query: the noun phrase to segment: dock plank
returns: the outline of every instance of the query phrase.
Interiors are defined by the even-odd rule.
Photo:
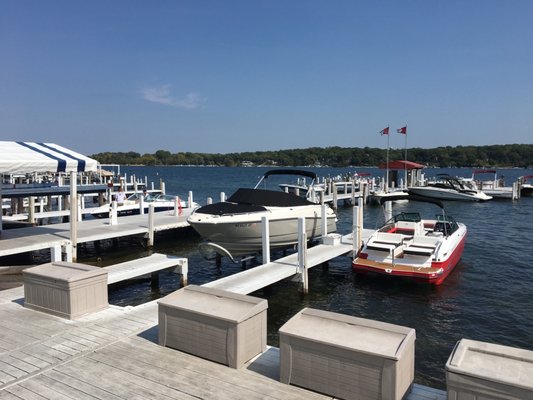
[[[7,391],[15,396],[19,399],[28,400],[43,400],[47,398],[45,397],[40,395],[20,385],[15,385],[17,386],[13,386],[6,389]]]
[[[63,389],[57,389],[64,393],[67,392],[76,394],[80,400],[86,399],[87,398],[92,400],[95,398],[102,400],[121,400],[123,398],[99,387],[97,380],[93,386],[93,384],[89,384],[77,378],[56,370],[52,370],[44,373],[42,376],[50,380],[50,383],[56,387],[60,387]]]
[[[112,284],[115,283],[154,272],[178,266],[182,262],[183,258],[159,253],[154,253],[149,256],[138,259],[117,264],[103,268],[108,272],[108,284]]]
[[[203,286],[220,289],[242,294],[248,294],[277,282],[295,275],[298,271],[298,254],[295,253],[290,255],[268,263],[204,284]],[[321,244],[308,249],[307,252],[307,265],[308,269],[321,264],[336,257],[343,255],[352,251],[353,247],[351,240],[351,234],[342,237],[340,243],[332,245],[327,245]],[[372,230],[364,230],[364,235],[369,236]]]

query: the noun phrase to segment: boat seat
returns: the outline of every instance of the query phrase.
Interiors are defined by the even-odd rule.
[[[427,257],[433,254],[435,247],[427,247],[415,245],[411,245],[404,248],[404,254],[406,255],[410,255],[423,256]]]
[[[414,236],[411,244],[415,246],[427,248],[435,249],[439,243],[441,239],[439,237],[433,236]]]
[[[377,232],[375,237],[372,241],[371,243],[375,243],[382,244],[392,245],[395,247],[397,247],[403,244],[403,240],[404,238],[402,234],[383,232]]]

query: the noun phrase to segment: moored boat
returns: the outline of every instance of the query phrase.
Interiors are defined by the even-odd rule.
[[[533,195],[533,175],[527,175],[520,178],[521,184],[521,196],[528,197],[532,197]]]
[[[364,245],[357,258],[353,261],[352,266],[355,272],[368,273],[375,273],[390,276],[407,278],[414,281],[438,285],[442,283],[458,263],[462,255],[467,235],[467,229],[464,224],[456,222],[453,218],[445,213],[442,203],[436,200],[422,198],[418,196],[409,196],[409,201],[418,201],[435,204],[442,209],[442,214],[438,214],[432,219],[422,219],[419,212],[402,212],[396,215],[375,232],[371,236]]]
[[[187,220],[197,232],[215,246],[213,248],[220,254],[229,256],[233,258],[261,252],[263,242],[262,217],[268,218],[269,226],[269,240],[271,248],[279,248],[295,245],[298,241],[298,218],[305,218],[306,233],[308,240],[322,236],[322,205],[314,203],[301,196],[277,190],[258,189],[259,184],[271,175],[288,174],[298,174],[297,170],[274,170],[266,173],[255,188],[240,188],[231,196],[226,201],[207,205],[196,209]],[[336,231],[336,216],[333,210],[328,206],[324,206],[328,233]]]
[[[179,209],[179,214],[187,216],[195,208],[199,206],[199,204],[193,202],[190,206],[187,201],[179,199],[176,201],[176,196],[170,195],[156,194],[144,195],[140,193],[134,193],[121,203],[118,203],[117,208],[117,215],[120,216],[140,214],[141,204],[141,196],[144,210],[144,213],[148,213],[150,206],[154,206],[154,212],[173,211],[177,205]],[[92,211],[91,215],[97,218],[108,218],[111,205],[107,204],[96,208]]]
[[[450,176],[446,174],[438,175],[436,181],[427,183],[427,185],[421,186],[413,186],[408,189],[410,194],[427,197],[440,200],[465,201],[485,201],[490,200],[493,198],[477,188],[474,181],[474,180]]]

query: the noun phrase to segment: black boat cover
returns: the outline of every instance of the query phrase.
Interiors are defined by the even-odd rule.
[[[267,206],[278,207],[288,207],[310,205],[316,204],[303,198],[291,193],[287,193],[280,191],[276,191],[260,189],[240,188],[224,202],[217,203],[201,207],[194,212],[198,213],[216,215],[220,215],[255,212],[265,211]]]

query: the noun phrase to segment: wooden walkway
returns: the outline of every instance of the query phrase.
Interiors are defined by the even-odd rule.
[[[253,399],[311,399],[331,399],[325,396],[279,382],[279,349],[271,348],[241,369],[237,370],[156,344],[157,340],[157,305],[155,301],[135,307],[112,307],[74,322],[24,308],[22,287],[0,292],[0,399],[114,399]],[[446,400],[446,392],[414,385],[406,400]]]
[[[31,251],[41,250],[70,244],[70,223],[63,223],[40,226],[2,230],[0,238],[0,257],[15,254]],[[148,234],[149,230],[147,214],[118,217],[117,225],[110,225],[109,219],[98,219],[79,221],[77,231],[78,243],[117,238],[125,236]],[[159,212],[154,214],[154,232],[160,231],[188,227],[187,215],[173,216],[173,212]]]
[[[188,272],[188,259],[175,256],[158,253],[155,253],[145,257],[109,266],[103,268],[108,272],[108,284],[112,284],[143,275],[159,271],[173,267],[180,266],[180,273],[186,277]]]
[[[258,266],[211,282],[204,284],[203,286],[215,288],[242,294],[248,294],[282,280],[293,276],[298,273],[298,252],[269,263]],[[351,252],[353,248],[351,234],[343,235],[339,244],[331,245],[327,245],[321,244],[308,249],[307,254],[307,267],[310,268],[324,263],[334,258]],[[374,230],[363,229],[363,239],[365,242]]]

